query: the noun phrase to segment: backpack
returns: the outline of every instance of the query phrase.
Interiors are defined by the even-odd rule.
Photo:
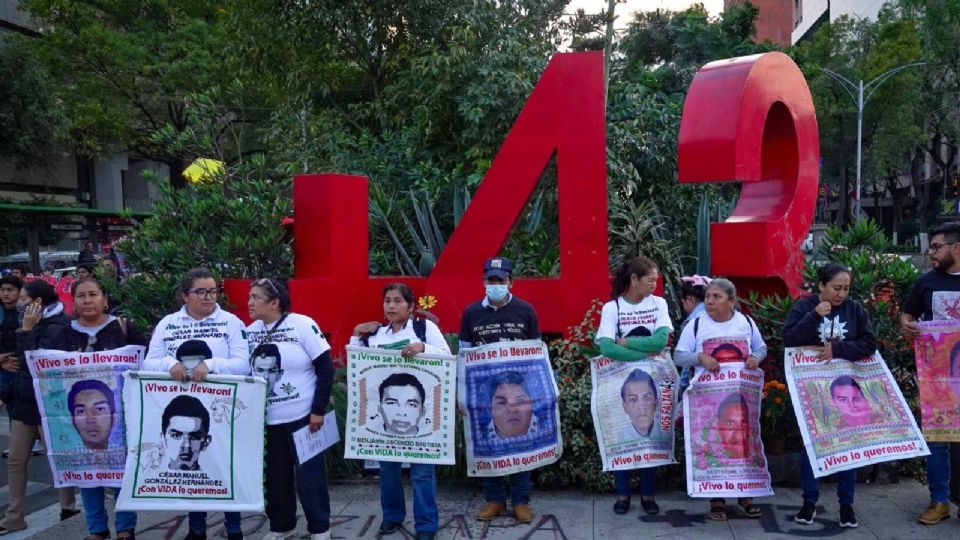
[[[699,322],[702,315],[693,320],[693,336],[695,340],[696,338],[699,326]],[[752,318],[744,314],[744,316],[747,320],[750,327],[751,336],[754,328],[754,322]],[[739,312],[740,311],[735,311],[735,314]]]
[[[413,318],[413,329],[417,338],[422,342],[426,344],[426,319],[420,318]],[[359,337],[364,347],[369,347],[369,338],[376,332],[368,332]]]

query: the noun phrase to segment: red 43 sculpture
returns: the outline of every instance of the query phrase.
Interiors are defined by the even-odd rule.
[[[293,189],[295,278],[289,282],[295,310],[313,317],[330,336],[334,350],[341,350],[357,322],[382,319],[381,289],[389,282],[402,281],[411,286],[417,295],[430,294],[439,299],[435,311],[445,332],[457,332],[463,308],[482,297],[482,261],[498,254],[524,209],[549,158],[557,155],[560,278],[517,278],[513,292],[535,305],[544,332],[562,332],[580,321],[593,299],[606,299],[609,291],[605,125],[602,55],[598,53],[556,54],[531,94],[429,277],[368,275],[368,193],[366,177],[330,174],[296,176]],[[817,133],[809,91],[797,67],[784,54],[772,53],[762,56],[716,62],[704,67],[691,86],[681,123],[680,156],[681,182],[740,180],[746,182],[739,204],[728,224],[713,225],[714,271],[766,287],[779,284],[794,291],[802,261],[798,247],[811,222],[816,191]],[[227,280],[227,292],[232,304],[245,307],[249,281]],[[237,313],[246,320],[245,308]]]

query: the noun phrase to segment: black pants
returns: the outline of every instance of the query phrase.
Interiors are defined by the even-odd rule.
[[[265,486],[266,510],[271,532],[287,532],[295,529],[297,524],[297,494],[307,519],[307,528],[309,533],[316,534],[328,531],[330,515],[330,501],[326,482],[324,457],[322,453],[299,465],[292,433],[308,424],[309,416],[300,420],[284,424],[266,426]]]

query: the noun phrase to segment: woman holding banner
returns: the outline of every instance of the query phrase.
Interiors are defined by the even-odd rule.
[[[297,521],[297,494],[307,520],[307,529],[313,540],[330,540],[330,504],[325,471],[324,455],[320,453],[300,464],[292,434],[308,425],[310,432],[317,432],[323,425],[325,412],[330,401],[334,374],[329,345],[315,322],[307,316],[290,312],[291,299],[286,285],[278,280],[265,278],[254,281],[249,293],[247,306],[250,317],[254,321],[247,329],[253,374],[263,376],[268,382],[266,418],[265,477],[266,509],[271,532],[265,536],[265,540],[283,540],[295,536]]]
[[[103,285],[93,277],[85,277],[75,282],[71,288],[76,318],[48,344],[50,349],[69,351],[96,352],[115,349],[130,345],[147,346],[147,339],[132,322],[108,314],[108,297]],[[87,523],[88,535],[87,540],[103,540],[110,537],[105,499],[106,487],[96,487],[79,489]],[[133,539],[137,520],[136,512],[116,511],[115,516],[115,527],[118,540]],[[92,410],[85,415],[85,422],[100,422],[99,418],[104,416]],[[92,387],[82,392],[97,394],[97,389]],[[116,501],[119,497],[119,488],[113,488]],[[71,409],[75,424],[78,418]],[[110,427],[103,430],[109,437]]]
[[[674,360],[678,366],[693,366],[698,368],[693,379],[703,370],[719,372],[721,356],[727,355],[731,361],[744,361],[746,369],[756,369],[767,353],[767,347],[754,321],[737,309],[736,288],[732,282],[724,278],[718,278],[711,281],[705,292],[705,313],[692,320],[683,328],[674,353]],[[750,439],[746,418],[749,412],[749,406],[739,394],[733,394],[731,400],[721,403],[717,411],[717,425],[725,424],[726,428],[720,427],[721,447],[718,452],[727,453],[718,457],[734,460],[741,458],[742,450],[734,453],[732,449],[746,449]],[[727,349],[736,349],[722,344],[712,351],[713,356],[704,352],[704,344],[707,340],[742,339],[747,348],[745,361],[739,349],[730,354]],[[709,518],[724,521],[727,517],[725,499],[713,497],[710,501]],[[763,514],[751,497],[739,497],[738,504],[745,517],[758,518]]]
[[[450,354],[450,349],[437,325],[429,319],[413,319],[415,300],[412,290],[406,284],[395,283],[385,286],[383,293],[383,307],[387,324],[376,321],[357,324],[350,341],[351,345],[400,350],[403,356],[414,356],[421,353]],[[414,496],[415,528],[418,540],[433,540],[439,527],[439,515],[436,499],[436,487],[435,464],[410,463],[410,473]],[[382,536],[398,531],[406,515],[403,487],[401,479],[401,462],[380,461],[380,474],[381,504],[384,519],[378,529]],[[419,406],[422,413],[423,401],[422,388],[418,389],[416,379],[410,380],[403,378],[403,374],[396,374],[387,378],[383,384],[404,391],[413,403],[419,395]],[[405,424],[384,417],[384,431],[390,433],[403,433]],[[416,430],[415,422],[409,429]],[[393,383],[387,384],[395,377]]]
[[[25,284],[21,289],[18,310],[22,311],[22,321],[17,336],[17,355],[4,357],[2,365],[3,369],[14,373],[15,377],[5,383],[0,395],[4,403],[10,404],[10,448],[7,466],[10,501],[0,525],[0,535],[26,529],[25,512],[28,461],[35,441],[42,437],[41,419],[32,377],[26,362],[26,351],[49,348],[49,343],[69,322],[53,286],[38,278]],[[73,487],[59,489],[60,519],[66,519],[79,512],[75,509],[75,491]]]
[[[143,371],[168,372],[173,379],[179,381],[204,381],[208,373],[234,375],[250,375],[250,369],[247,342],[243,335],[245,326],[239,318],[219,306],[217,302],[221,292],[220,284],[209,270],[204,268],[196,268],[187,272],[180,283],[180,293],[184,305],[181,309],[164,317],[156,326],[143,365]],[[204,540],[206,536],[206,512],[189,512],[189,531],[184,540]],[[228,540],[242,540],[240,512],[225,512],[225,528]],[[191,357],[199,350],[208,351],[209,356],[201,360],[195,367],[185,364],[183,351],[177,352],[184,343],[191,349]],[[198,341],[204,342],[206,347],[196,347]]]
[[[820,350],[820,358],[826,361],[836,358],[855,360],[871,357],[877,349],[875,334],[868,314],[860,303],[848,298],[851,281],[851,271],[848,267],[837,264],[830,264],[819,270],[818,283],[819,293],[811,295],[794,303],[787,317],[783,332],[783,343],[785,347],[815,347]],[[815,476],[808,456],[805,451],[801,457],[801,477],[803,488],[803,504],[793,521],[802,524],[812,524],[816,514],[816,506],[819,496],[819,481]],[[853,505],[857,469],[850,469],[837,473],[838,480],[837,491],[840,506],[839,527],[856,528],[858,524]],[[861,392],[852,378],[847,385],[851,392]]]
[[[603,306],[595,341],[604,357],[627,362],[641,360],[664,350],[673,329],[666,302],[663,298],[652,294],[656,287],[659,275],[656,263],[647,257],[636,257],[613,269],[611,300]],[[632,436],[648,437],[657,422],[659,408],[657,398],[658,392],[652,378],[641,371],[636,376],[631,375],[622,387],[621,396],[633,428]],[[657,467],[640,468],[641,506],[646,514],[655,515],[660,511],[654,497]],[[617,499],[614,505],[615,514],[624,514],[629,511],[631,496],[631,470],[614,471],[617,493]]]

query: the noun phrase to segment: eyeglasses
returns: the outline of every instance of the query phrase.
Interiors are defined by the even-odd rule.
[[[257,280],[252,284],[255,286],[262,287],[265,285],[269,286],[272,291],[273,291],[275,295],[279,296],[279,292],[276,286],[273,284],[271,279],[267,278],[262,278]]]
[[[945,243],[931,243],[928,248],[928,252],[935,252],[939,250],[940,248],[957,243],[958,242],[947,242]]]
[[[214,298],[218,297],[221,292],[219,288],[202,289],[198,288],[188,289],[188,294],[192,293],[197,295],[197,297],[205,299]]]

